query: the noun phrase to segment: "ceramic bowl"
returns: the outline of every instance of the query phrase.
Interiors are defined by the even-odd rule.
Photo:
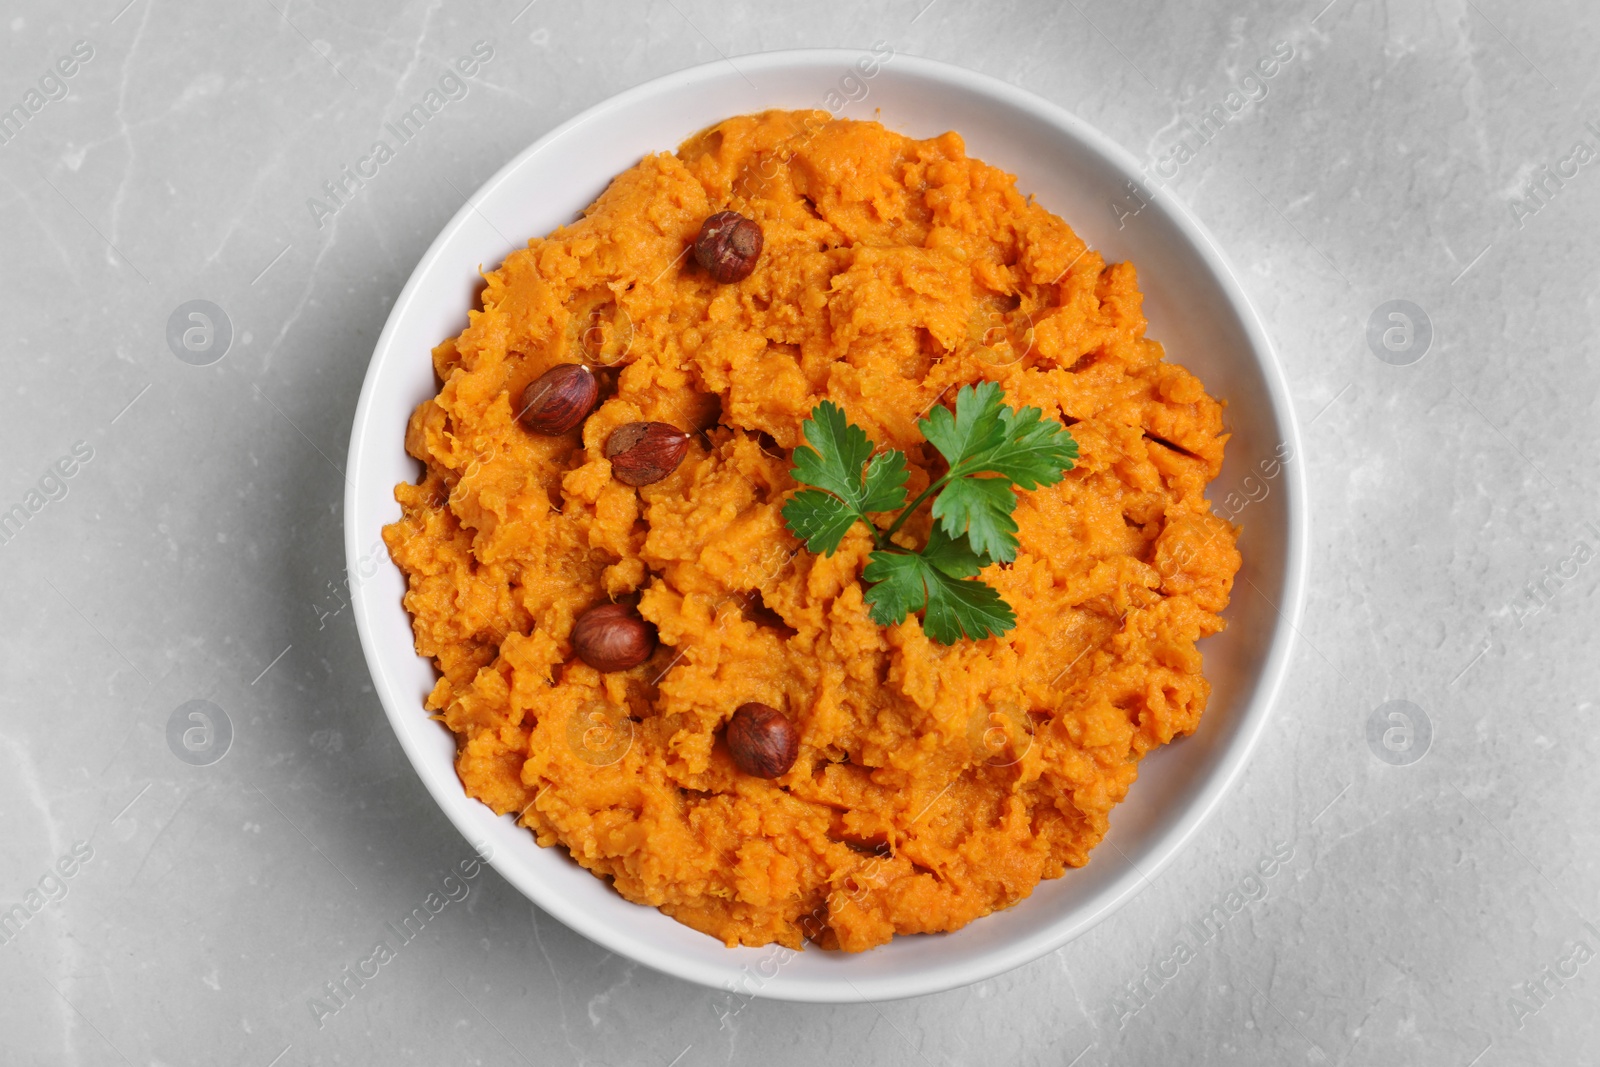
[[[1300,451],[1289,399],[1267,335],[1213,238],[1171,194],[1147,185],[1133,157],[1068,111],[992,77],[879,48],[857,51],[795,51],[739,57],[657,78],[597,105],[539,139],[473,194],[428,249],[396,302],[374,352],[353,422],[344,527],[355,618],[377,693],[405,752],[444,813],[505,878],[541,908],[612,952],[692,982],[790,1001],[846,1002],[927,994],[991,977],[1059,948],[1125,903],[1175,855],[1238,780],[1262,730],[1284,672],[1302,596],[1306,514]],[[1138,266],[1151,335],[1226,403],[1231,439],[1223,472],[1209,491],[1215,507],[1240,525],[1243,560],[1224,632],[1201,643],[1213,693],[1198,732],[1151,755],[1088,865],[1041,884],[1028,899],[949,934],[902,937],[862,955],[807,950],[783,961],[772,948],[730,948],[647,907],[629,903],[558,848],[540,849],[531,833],[466,796],[453,766],[454,738],[422,710],[435,670],[414,650],[402,576],[383,550],[379,530],[400,515],[392,487],[415,479],[420,467],[402,448],[412,408],[437,390],[428,351],[463,328],[481,278],[518,243],[572,220],[618,173],[725,117],[774,107],[827,109],[846,117],[877,118],[893,129],[920,139],[953,129],[965,136],[969,154],[1017,174],[1019,188],[1065,219],[1109,261],[1131,260]]]

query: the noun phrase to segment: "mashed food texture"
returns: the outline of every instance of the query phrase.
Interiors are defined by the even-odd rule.
[[[406,578],[416,646],[440,671],[426,707],[457,737],[459,775],[469,795],[518,820],[631,899],[732,945],[868,949],[901,934],[949,931],[1028,896],[1036,884],[1086,862],[1146,753],[1196,728],[1209,696],[1197,640],[1218,631],[1239,561],[1233,528],[1212,513],[1202,493],[1223,462],[1222,406],[1146,332],[1134,265],[1104,262],[1065,222],[1017,191],[1013,176],[968,156],[956,132],[920,141],[825,113],[776,111],[730,119],[620,174],[579,220],[512,253],[491,273],[467,328],[432,351],[440,389],[411,416],[405,446],[425,466],[420,482],[396,487],[403,515],[383,535]],[[795,488],[789,456],[814,405],[831,399],[880,446],[908,454],[912,495],[942,471],[915,422],[963,383],[998,381],[1010,406],[1034,405],[1071,428],[1082,457],[1060,485],[1018,494],[1019,555],[981,574],[1017,610],[1017,626],[1003,636],[942,646],[926,638],[916,615],[885,629],[869,619],[859,575],[872,542],[859,523],[831,558],[810,554],[788,530],[779,511]],[[574,656],[569,634],[579,613],[602,602],[631,603],[658,632],[660,645],[644,665],[603,675]],[[557,363],[590,364],[601,382],[598,406],[580,429],[556,438],[532,435],[516,421],[522,389]],[[736,770],[722,735],[736,707],[753,700],[783,711],[800,733],[799,759],[772,781]],[[685,459],[665,480],[636,489],[614,479],[603,447],[613,429],[635,420],[668,422],[694,434]],[[765,248],[748,278],[718,285],[686,254],[704,219],[728,209],[760,224]],[[929,528],[926,505],[905,530],[920,545]]]

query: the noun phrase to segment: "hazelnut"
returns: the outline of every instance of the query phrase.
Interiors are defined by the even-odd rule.
[[[686,454],[690,435],[670,424],[658,422],[632,422],[619,427],[609,437],[604,450],[617,480],[627,485],[637,487],[652,484],[665,478],[677,468]]]
[[[727,724],[726,739],[734,763],[743,773],[766,779],[776,778],[788,771],[795,761],[799,751],[799,735],[793,724],[783,713],[766,704],[751,702],[740,705]]]
[[[694,254],[698,263],[718,283],[733,283],[746,278],[754,269],[763,247],[763,232],[757,223],[736,212],[723,210],[705,219],[694,245]]]
[[[591,667],[604,673],[630,669],[648,660],[656,647],[655,630],[632,608],[622,604],[608,603],[589,608],[577,618],[571,632],[571,642],[578,657]]]
[[[598,394],[598,384],[594,375],[587,366],[580,364],[563,364],[552,368],[526,387],[522,395],[518,418],[529,431],[548,436],[561,436],[581,424],[595,406]]]

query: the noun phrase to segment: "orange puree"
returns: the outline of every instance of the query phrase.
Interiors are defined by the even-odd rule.
[[[871,122],[833,120],[824,112],[772,112],[730,119],[621,174],[579,220],[510,254],[487,282],[467,328],[432,353],[441,388],[412,415],[405,445],[426,467],[420,484],[396,487],[403,516],[384,531],[391,555],[408,577],[416,647],[441,673],[426,706],[456,735],[465,790],[639,901],[726,942],[867,950],[899,934],[954,930],[1086,862],[1147,752],[1195,729],[1209,695],[1196,640],[1218,631],[1239,561],[1234,533],[1202,496],[1224,458],[1222,406],[1147,337],[1134,266],[1106,263],[1060,219],[1016,191],[1013,176],[968,157],[957,133],[916,142]],[[1019,496],[1020,553],[980,575],[1017,610],[1017,627],[1001,637],[942,646],[926,638],[916,615],[887,629],[869,620],[859,576],[872,543],[859,523],[829,559],[806,552],[781,519],[801,423],[820,400],[836,401],[878,446],[906,452],[913,495],[942,471],[915,424],[932,403],[951,403],[959,384],[997,380],[1011,406],[1033,405],[1070,426],[1083,457],[1061,484]],[[661,641],[643,666],[603,675],[574,656],[568,637],[577,613],[608,600],[635,604]],[[581,360],[599,368],[600,403],[580,431],[535,437],[515,420],[522,388],[554,365]],[[739,773],[721,735],[734,709],[751,700],[782,710],[800,732],[800,757],[772,781]],[[613,479],[603,448],[612,430],[631,421],[664,421],[695,433],[685,460],[667,479],[636,490]],[[748,279],[719,286],[685,254],[705,217],[728,208],[760,223],[765,249]],[[918,546],[929,528],[926,506],[905,530]]]

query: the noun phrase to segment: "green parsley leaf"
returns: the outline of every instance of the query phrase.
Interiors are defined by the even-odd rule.
[[[978,574],[990,561],[977,552],[966,538],[949,538],[935,526],[930,532],[930,537],[920,554],[931,565],[950,577],[958,579],[970,578]]]
[[[996,382],[984,382],[975,387],[963,386],[957,394],[954,412],[938,406],[918,423],[925,436],[950,463],[949,480],[933,504],[933,516],[951,538],[966,534],[978,552],[998,561],[1012,561],[1018,547],[1017,526],[1012,516],[1017,500],[1011,484],[1030,490],[1059,482],[1077,459],[1077,447],[1069,432],[1058,422],[1043,419],[1039,408],[1028,407],[1015,411],[1003,405],[1003,394]],[[999,475],[994,479],[977,475]]]
[[[840,498],[819,489],[807,489],[797,493],[783,506],[782,513],[791,531],[805,542],[812,552],[831,556],[847,532],[860,518],[859,514]]]
[[[1071,470],[1078,456],[1077,445],[1065,427],[1053,420],[1044,420],[1039,408],[1027,407],[1015,411],[1005,406],[999,384],[985,381],[976,387],[964,386],[957,393],[954,415],[948,408],[936,407],[917,424],[948,462],[954,478],[983,473],[1001,475],[1029,490],[1061,481],[1064,471]]]
[[[992,559],[1006,561],[1014,559],[1018,546],[1017,525],[1011,514],[1018,501],[1009,481],[1004,478],[964,477],[950,482],[934,500],[932,515],[944,533],[953,538],[966,535],[975,551]]]
[[[1004,410],[1001,400],[1002,393],[998,383],[986,381],[975,388],[969,385],[961,387],[957,394],[954,414],[950,409],[937,405],[917,423],[926,439],[933,444],[949,463],[953,472],[966,458],[984,455],[1004,442],[1006,430],[1000,414]]]
[[[971,468],[971,473],[992,473],[1008,478],[1022,488],[1030,490],[1060,482],[1066,472],[1073,468],[1078,457],[1077,444],[1067,429],[1056,420],[1044,420],[1041,409],[1029,406],[1018,410],[1002,409],[1001,418],[1005,426],[1005,440],[1003,444],[977,461],[982,465]]]
[[[879,550],[871,553],[862,574],[862,579],[870,584],[863,597],[871,608],[871,619],[880,625],[895,625],[911,613],[923,609],[927,599],[925,574],[933,569],[917,554]]]
[[[862,512],[881,512],[905,506],[906,500],[907,463],[905,455],[897,450],[889,450],[873,457],[866,467],[863,498],[859,507]]]
[[[905,506],[907,471],[905,454],[893,450],[872,456],[873,447],[864,430],[848,422],[841,407],[824,400],[801,426],[808,445],[795,448],[792,475],[797,482],[817,487],[796,493],[782,510],[791,531],[806,542],[811,551],[831,556],[856,520],[865,521],[868,514]]]
[[[791,473],[795,480],[833,493],[859,514],[904,506],[906,465],[904,455],[894,450],[873,458],[864,479],[862,467],[872,455],[873,447],[864,430],[848,422],[841,407],[825,400],[815,408],[811,417],[802,424],[802,431],[810,447],[803,445],[793,450],[794,467]]]
[[[948,539],[936,525],[922,553],[874,551],[861,575],[870,585],[863,597],[871,606],[871,617],[881,625],[893,625],[919,609],[924,612],[923,627],[929,637],[946,646],[964,637],[975,640],[1006,632],[1015,624],[1015,613],[993,588],[973,577],[982,566],[982,560],[964,541]]]
[[[978,579],[954,580],[934,570],[939,580],[928,584],[928,600],[923,623],[925,632],[937,642],[948,645],[963,637],[978,640],[1005,633],[1015,626],[1016,618],[1014,611],[993,588]]]

